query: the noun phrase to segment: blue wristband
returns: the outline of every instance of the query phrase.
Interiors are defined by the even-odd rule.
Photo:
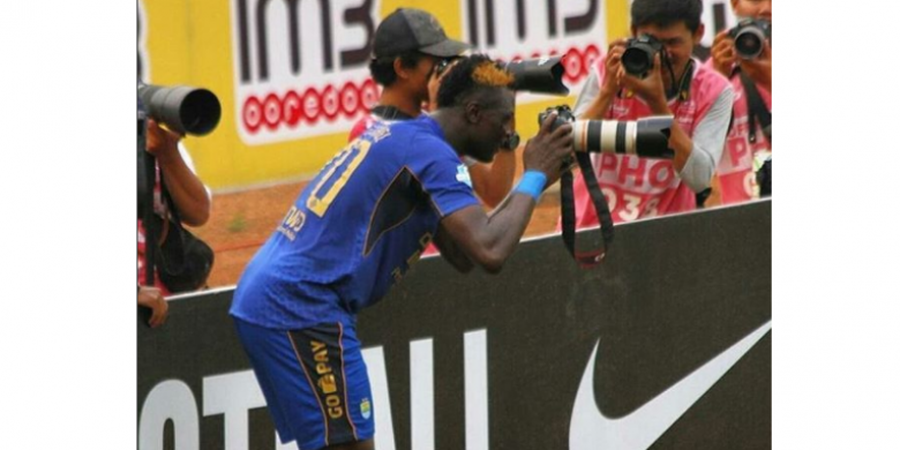
[[[523,174],[519,182],[513,191],[527,194],[533,197],[537,203],[544,189],[547,179],[546,175],[542,172],[533,170],[526,170]]]

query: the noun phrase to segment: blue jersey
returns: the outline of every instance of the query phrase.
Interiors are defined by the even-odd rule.
[[[427,115],[414,120],[375,125],[337,154],[308,185],[290,209],[274,233],[248,264],[237,286],[230,312],[234,316],[265,327],[280,329],[302,329],[319,323],[337,321],[352,323],[357,312],[381,299],[419,257],[434,235],[441,218],[462,208],[479,204],[472,191],[467,168],[446,141],[438,124]]]

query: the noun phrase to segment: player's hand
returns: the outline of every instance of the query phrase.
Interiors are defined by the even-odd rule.
[[[711,50],[710,57],[712,58],[714,69],[726,77],[730,77],[733,68],[737,61],[737,56],[734,49],[734,41],[729,35],[728,30],[723,30],[715,36]]]
[[[523,163],[525,170],[537,170],[543,172],[547,177],[545,188],[556,182],[561,176],[563,163],[573,152],[572,124],[566,123],[551,131],[551,127],[557,118],[557,112],[552,112],[543,122],[537,135],[527,141],[523,154]]]
[[[625,88],[632,91],[650,105],[666,105],[665,89],[662,75],[661,58],[660,53],[656,53],[654,57],[653,67],[644,79],[642,79],[628,73],[621,67],[618,75],[621,85]]]
[[[168,308],[167,303],[159,288],[147,286],[141,286],[138,295],[138,305],[152,309],[152,314],[149,320],[149,324],[151,328],[155,328],[164,324],[167,318]]]
[[[182,137],[178,134],[165,129],[159,126],[156,121],[149,119],[147,122],[147,151],[155,156],[159,158],[166,158],[178,153],[178,142]]]

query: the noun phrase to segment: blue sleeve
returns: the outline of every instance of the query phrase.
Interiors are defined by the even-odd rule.
[[[426,136],[412,140],[415,150],[407,162],[421,182],[425,191],[430,195],[431,201],[438,215],[442,218],[462,208],[479,204],[473,192],[467,166],[452,149],[448,144],[431,136]]]

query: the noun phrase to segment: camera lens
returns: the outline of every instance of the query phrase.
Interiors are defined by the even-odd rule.
[[[753,59],[759,56],[762,51],[763,46],[763,42],[765,38],[762,31],[754,27],[748,27],[736,35],[735,40],[735,50],[740,57],[744,59]]]
[[[647,73],[652,67],[652,54],[645,49],[637,46],[635,47],[631,47],[625,50],[622,56],[621,61],[627,73],[634,75],[641,75]]]

